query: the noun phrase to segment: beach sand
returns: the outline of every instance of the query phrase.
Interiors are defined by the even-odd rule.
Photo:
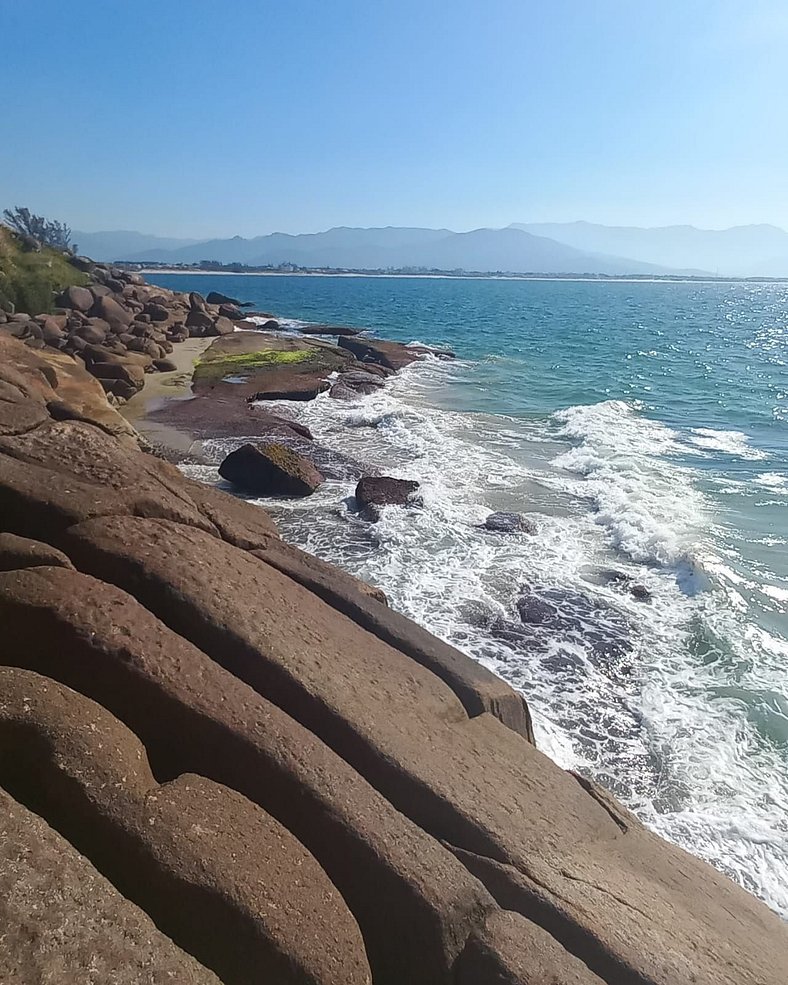
[[[214,342],[215,338],[192,338],[178,344],[167,358],[177,366],[176,371],[146,374],[143,389],[120,408],[120,412],[151,444],[164,446],[186,454],[199,454],[201,444],[188,433],[150,419],[149,414],[171,400],[191,399],[191,385],[195,363],[201,354]]]

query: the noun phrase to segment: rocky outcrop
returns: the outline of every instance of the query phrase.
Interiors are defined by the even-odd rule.
[[[727,878],[653,835],[601,788],[559,768],[532,745],[526,703],[502,681],[385,605],[368,587],[282,542],[263,510],[193,481],[149,454],[92,403],[97,383],[77,362],[64,385],[91,393],[78,417],[74,393],[56,412],[60,366],[19,340],[5,340],[0,384],[0,559],[0,726],[0,874],[4,979],[35,982],[30,955],[79,981],[362,983],[381,985],[491,985],[550,981],[587,985],[779,985],[788,979],[788,929],[773,913]],[[47,944],[51,938],[65,957],[58,967]]]
[[[276,443],[254,445],[247,443],[232,452],[224,459],[219,468],[219,475],[243,491],[260,496],[309,496],[323,483],[323,477],[311,462],[284,445]]]
[[[384,476],[365,476],[358,482],[355,492],[355,497],[359,507],[369,519],[376,520],[380,517],[379,511],[380,507],[393,505],[404,506],[412,502],[413,498],[419,487],[419,483],[414,480],[408,480]]]

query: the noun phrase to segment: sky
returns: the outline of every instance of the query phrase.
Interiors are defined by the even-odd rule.
[[[86,231],[125,229],[188,238],[316,231],[333,226],[418,225],[460,230],[518,222],[578,220],[631,225],[686,223],[713,228],[759,221],[788,227],[788,0],[384,0],[136,0],[0,0],[3,76],[0,148],[0,207],[22,205]]]

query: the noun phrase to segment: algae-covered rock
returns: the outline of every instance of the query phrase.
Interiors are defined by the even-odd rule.
[[[274,496],[281,495],[304,496],[310,495],[324,482],[324,476],[307,459],[279,442],[257,445],[245,444],[228,455],[221,464],[219,472],[222,477],[242,489],[253,494]]]

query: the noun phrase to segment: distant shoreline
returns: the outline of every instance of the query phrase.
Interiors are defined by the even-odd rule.
[[[244,271],[146,267],[134,267],[135,271],[144,275],[225,276],[262,277],[314,277],[388,279],[437,279],[460,280],[566,282],[603,283],[608,284],[622,283],[703,284],[734,284],[741,283],[764,284],[778,284],[788,282],[788,278],[702,277],[679,277],[603,276],[524,274],[520,275],[512,274],[501,275],[489,274],[413,273],[314,271]]]

